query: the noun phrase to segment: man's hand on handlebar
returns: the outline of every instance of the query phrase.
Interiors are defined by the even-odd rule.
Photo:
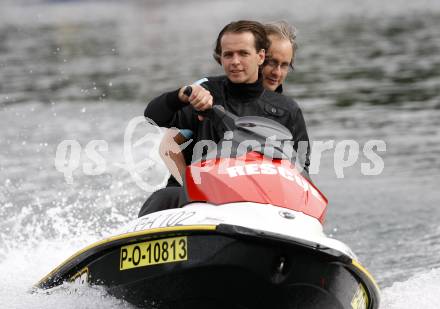
[[[189,97],[184,94],[185,86],[180,89],[178,94],[179,98],[182,102],[188,102],[192,105],[195,110],[200,111],[204,111],[212,108],[213,102],[213,98],[209,91],[202,86],[193,84],[192,86],[191,84],[192,92]]]

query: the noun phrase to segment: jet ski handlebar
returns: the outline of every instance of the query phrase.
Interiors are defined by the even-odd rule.
[[[216,117],[217,118],[224,123],[228,130],[232,130],[236,129],[235,122],[239,117],[227,111],[226,111],[224,107],[220,105],[213,105],[211,109],[203,111],[197,111],[197,114],[205,117],[210,118]],[[193,90],[191,86],[186,86],[185,90],[184,88],[183,94],[187,96],[191,96]]]
[[[197,111],[197,114],[208,118],[223,123],[227,130],[232,131],[236,129],[250,133],[254,136],[259,136],[264,139],[273,137],[277,140],[283,141],[284,140],[290,140],[293,138],[291,132],[281,124],[274,120],[258,116],[245,116],[239,117],[230,112],[225,110],[223,106],[218,104],[214,104],[211,109],[203,111]],[[190,96],[192,92],[192,87],[187,85],[183,92],[186,96]]]

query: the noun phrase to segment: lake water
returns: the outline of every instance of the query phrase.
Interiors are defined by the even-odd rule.
[[[331,149],[312,159],[316,173],[311,176],[331,202],[325,227],[327,233],[349,245],[375,277],[382,289],[382,308],[437,308],[440,301],[440,195],[440,36],[440,1],[332,1],[226,1],[159,1],[146,1],[3,1],[0,7],[0,301],[9,308],[130,308],[128,304],[107,295],[100,288],[86,288],[74,293],[67,285],[51,295],[27,293],[34,283],[74,252],[112,232],[136,216],[141,204],[150,193],[142,189],[135,177],[152,185],[159,185],[167,175],[153,150],[160,133],[153,130],[151,141],[138,148],[133,155],[133,162],[139,162],[147,154],[148,159],[141,166],[128,164],[124,139],[133,118],[142,115],[147,102],[159,94],[203,77],[223,73],[212,57],[212,48],[218,32],[229,21],[246,18],[267,21],[285,19],[297,26],[299,47],[295,70],[285,82],[285,94],[296,99],[303,110],[311,140],[329,143]],[[75,141],[79,159],[71,161],[73,172],[69,178],[56,168],[57,148],[65,140]],[[383,163],[383,171],[377,175],[365,175],[365,164],[371,162],[363,149],[373,140],[383,141],[387,151],[376,151]],[[343,169],[334,167],[345,149],[358,157],[354,163]],[[90,151],[94,144],[100,146],[101,165],[97,167]],[[142,126],[136,126],[133,137],[142,134]],[[141,167],[138,175],[134,167]]]

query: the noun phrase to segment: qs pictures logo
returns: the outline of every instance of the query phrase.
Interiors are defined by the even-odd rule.
[[[131,118],[124,132],[122,158],[123,162],[112,162],[111,167],[120,168],[128,172],[138,187],[148,192],[152,192],[165,185],[169,174],[165,172],[166,170],[159,156],[159,147],[162,134],[162,130],[151,120],[142,116]],[[64,140],[58,146],[56,151],[54,163],[55,167],[59,172],[63,173],[66,183],[73,184],[74,174],[81,167],[84,175],[101,175],[109,170],[109,165],[106,157],[109,157],[109,144],[104,140],[93,140],[87,143],[83,150],[80,143],[76,140]]]

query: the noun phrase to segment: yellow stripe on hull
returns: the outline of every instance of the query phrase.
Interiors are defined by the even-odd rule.
[[[127,233],[110,237],[96,242],[84,248],[71,256],[67,259],[38,282],[35,286],[38,286],[51,277],[60,270],[63,266],[76,258],[87,251],[99,246],[116,241],[129,238],[142,236],[155,234],[170,233],[174,232],[195,231],[215,231],[217,226],[215,225],[191,225],[189,226],[181,226],[163,227],[140,231]]]

